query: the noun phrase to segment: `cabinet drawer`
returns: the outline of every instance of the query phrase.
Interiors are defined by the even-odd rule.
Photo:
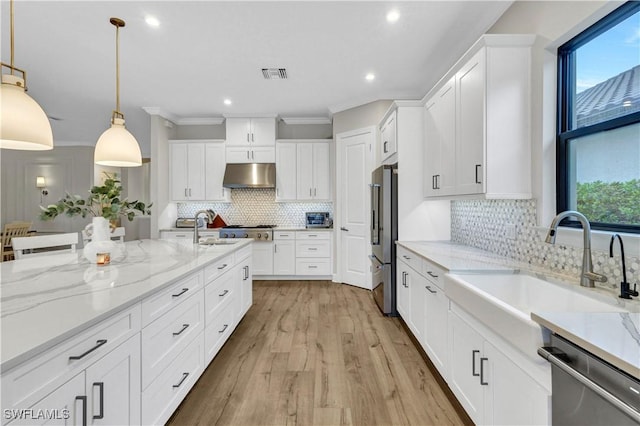
[[[191,296],[185,301],[142,330],[142,389],[146,388],[190,341],[202,331],[204,319],[202,290]]]
[[[213,319],[212,315],[214,315],[219,306],[231,298],[234,294],[238,292],[240,288],[235,288],[237,274],[229,271],[225,273],[207,286],[205,289],[205,323],[206,325],[210,324]]]
[[[307,258],[330,257],[331,251],[331,242],[327,240],[319,240],[317,241],[296,241],[296,257],[301,258]]]
[[[176,306],[198,291],[202,287],[203,277],[202,272],[200,272],[189,276],[172,285],[168,288],[143,300],[142,305],[142,326],[146,326],[161,316],[175,306]]]
[[[422,274],[430,281],[434,284],[438,286],[442,290],[444,290],[444,277],[445,271],[441,268],[433,263],[425,259],[422,259]]]
[[[233,292],[227,304],[221,305],[221,308],[214,311],[205,329],[205,340],[206,360],[207,364],[213,359],[219,350],[224,344],[235,328],[236,324],[237,313],[240,308],[240,303],[239,292]]]
[[[204,368],[204,356],[203,337],[201,332],[159,375],[157,380],[152,383],[147,389],[142,392],[141,400],[142,424],[147,425],[153,425],[164,424],[170,417],[197,380]]]
[[[330,259],[326,258],[320,259],[308,258],[300,258],[296,260],[296,275],[331,275],[332,271]]]
[[[330,240],[332,232],[328,231],[321,231],[323,232],[315,231],[296,231],[296,240]]]
[[[189,231],[182,232],[165,231],[161,232],[161,239],[173,239],[186,240],[193,239],[193,232],[187,232]]]
[[[422,258],[416,254],[400,246],[397,246],[397,257],[403,261],[416,271],[422,275]]]
[[[43,397],[92,364],[132,336],[140,331],[140,303],[135,306],[102,321],[98,324],[65,341],[28,361],[2,374],[2,405],[3,409],[27,408],[32,406]]]
[[[274,240],[292,240],[296,238],[296,232],[294,231],[274,231]]]
[[[224,257],[205,267],[204,276],[205,286],[211,282],[223,273],[233,268],[234,262],[234,254],[232,253]]]

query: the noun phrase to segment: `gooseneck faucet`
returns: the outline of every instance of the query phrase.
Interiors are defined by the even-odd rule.
[[[214,218],[211,213],[207,210],[200,210],[195,214],[194,219],[194,236],[193,241],[194,245],[199,243],[198,221],[198,216],[203,213],[207,215],[208,222],[213,222]]]
[[[591,229],[588,219],[582,214],[576,211],[565,211],[560,213],[553,219],[546,237],[545,242],[552,244],[554,245],[558,226],[563,219],[570,216],[575,216],[581,224],[583,229],[583,257],[580,281],[580,285],[586,287],[595,287],[594,281],[603,282],[607,282],[607,277],[603,275],[593,272],[591,249]]]
[[[630,285],[627,281],[624,248],[622,237],[618,234],[614,234],[611,238],[610,243],[610,257],[613,258],[613,246],[616,239],[617,238],[619,242],[621,254],[622,271],[623,279],[620,285],[620,298],[631,299],[631,296],[637,296],[640,294],[636,290],[636,284],[633,290],[630,289]]]

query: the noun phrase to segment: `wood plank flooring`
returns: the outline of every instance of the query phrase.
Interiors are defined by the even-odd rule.
[[[254,303],[248,313],[168,423],[174,425],[448,425],[463,423],[397,319],[382,316],[368,291],[354,287],[323,281],[254,281]]]

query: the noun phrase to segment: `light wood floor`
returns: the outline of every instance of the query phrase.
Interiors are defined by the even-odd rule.
[[[229,340],[209,366],[170,421],[170,425],[444,425],[464,423],[451,405],[397,319],[382,316],[368,291],[345,285],[321,281],[254,281],[254,304]]]

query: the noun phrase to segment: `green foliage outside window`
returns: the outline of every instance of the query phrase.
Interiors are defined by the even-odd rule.
[[[599,181],[584,183],[577,183],[576,187],[577,197],[577,210],[584,214],[590,221],[597,222],[619,224],[640,224],[640,179],[635,179],[624,182],[605,182]]]

